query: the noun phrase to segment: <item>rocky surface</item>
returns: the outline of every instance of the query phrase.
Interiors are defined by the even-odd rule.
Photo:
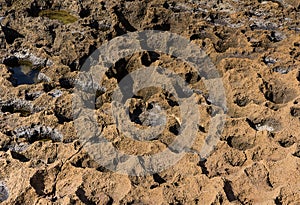
[[[5,0],[0,3],[1,28],[0,33],[0,155],[0,200],[5,204],[215,204],[300,204],[300,104],[300,3],[296,0],[251,1],[219,0],[140,1],[134,0],[107,1],[47,0]],[[163,66],[182,76],[197,93],[198,105],[201,117],[195,142],[192,147],[177,164],[159,173],[145,176],[128,176],[110,171],[94,160],[78,138],[73,119],[72,100],[75,84],[95,88],[94,84],[81,84],[76,77],[86,58],[104,43],[120,35],[146,29],[154,29],[176,33],[199,45],[209,56],[221,75],[224,84],[228,111],[221,137],[210,157],[201,160],[198,154],[209,129],[210,120],[214,109],[200,80],[186,64],[162,53],[148,52],[136,53],[116,62],[106,74],[102,87],[97,87],[97,96],[95,107],[99,122],[108,139],[119,149],[127,153],[137,155],[147,155],[163,151],[178,133],[180,118],[176,99],[163,89],[143,90],[131,101],[130,118],[138,127],[164,123],[166,127],[158,138],[146,143],[128,139],[117,131],[115,124],[107,111],[110,106],[112,93],[117,84],[126,74],[144,66]],[[158,116],[163,107],[169,115],[163,119]],[[53,14],[50,10],[61,11]]]

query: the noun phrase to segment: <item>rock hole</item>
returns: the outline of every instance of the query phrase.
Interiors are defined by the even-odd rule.
[[[293,156],[300,158],[300,150],[296,151],[294,154],[293,152]]]
[[[237,199],[232,189],[231,182],[227,180],[225,180],[224,183],[223,189],[229,202],[235,201]]]
[[[179,135],[180,133],[180,126],[178,122],[176,121],[173,125],[169,127],[169,131],[175,135]]]
[[[200,166],[202,173],[202,174],[206,174],[204,175],[208,176],[209,172],[206,166],[206,164],[207,160],[205,159],[200,161],[199,161],[197,165]]]
[[[82,8],[79,13],[80,18],[84,18],[90,16],[90,9],[88,8]]]
[[[154,181],[160,184],[166,183],[166,180],[162,178],[159,174],[155,173],[157,174],[153,174],[153,177]]]
[[[153,26],[154,31],[155,30],[168,31],[170,30],[170,24],[168,23],[164,23],[157,25]]]
[[[1,26],[3,32],[5,37],[6,42],[9,44],[13,44],[16,39],[19,38],[24,38],[24,35],[21,34],[15,30],[4,26]]]
[[[45,178],[44,173],[45,175],[44,171],[40,170],[36,172],[30,179],[30,184],[35,190],[38,195],[41,196],[45,195],[44,191],[45,187]]]
[[[274,103],[279,104],[284,104],[294,99],[297,95],[297,94],[296,90],[287,87],[282,84],[283,83],[277,82],[273,83],[265,82],[264,83],[260,88],[264,95],[266,99]]]
[[[300,117],[300,108],[292,107],[290,110],[290,112],[291,116],[296,117]]]
[[[26,9],[29,16],[34,17],[38,17],[39,15],[40,10],[41,12],[41,8],[38,4],[36,0],[32,3],[31,4],[30,8],[28,8]]]
[[[279,140],[278,142],[280,145],[281,146],[286,148],[291,146],[296,142],[296,138],[293,136],[289,136],[288,138],[284,138]]]
[[[89,205],[96,205],[96,203],[90,200],[85,196],[85,192],[82,188],[78,188],[76,192],[76,194],[82,203]]]
[[[21,162],[27,162],[31,160],[29,159],[25,156],[22,154],[18,153],[14,151],[11,151],[11,155],[13,159],[16,159],[20,161]]]
[[[151,51],[147,51],[149,52],[144,53],[141,58],[141,60],[142,64],[146,66],[150,66],[151,64],[159,59],[160,55],[158,53]]]
[[[277,196],[274,201],[275,205],[282,205],[283,204],[282,201],[281,196]]]

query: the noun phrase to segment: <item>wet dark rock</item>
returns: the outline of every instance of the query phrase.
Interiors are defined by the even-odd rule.
[[[270,41],[274,42],[278,42],[283,40],[287,37],[285,35],[281,33],[276,31],[272,31],[270,35],[268,36],[270,40]]]
[[[28,143],[14,143],[16,144],[12,144],[8,146],[8,149],[12,151],[11,152],[21,153],[22,152],[26,150],[28,150],[26,149],[30,146],[29,145]]]
[[[275,64],[277,61],[277,59],[275,59],[269,56],[265,56],[267,57],[264,57],[263,62],[268,65]]]
[[[292,69],[291,67],[284,67],[278,66],[274,68],[273,67],[273,71],[278,73],[285,74],[289,73]]]
[[[0,184],[0,202],[3,202],[7,200],[9,196],[9,191],[5,184],[2,182]]]
[[[53,65],[53,62],[47,58],[42,58],[35,55],[29,51],[27,50],[21,50],[23,51],[16,52],[12,55],[14,56],[18,58],[18,59],[22,61],[26,60],[31,62],[33,67],[35,68],[39,68],[47,66],[49,66]]]
[[[278,28],[278,25],[275,23],[267,21],[255,19],[256,20],[252,25],[251,23],[250,28],[253,30],[258,30],[256,29],[263,30],[274,30]]]
[[[60,97],[63,93],[61,90],[56,90],[58,89],[52,91],[48,94],[54,98]]]
[[[59,142],[63,140],[63,135],[57,130],[50,127],[39,125],[32,125],[31,127],[23,126],[25,127],[20,127],[15,130],[14,131],[14,135],[18,138],[25,138],[31,143],[35,142],[33,141],[44,140],[51,140],[55,142]]]
[[[0,107],[2,112],[16,113],[20,113],[21,116],[27,116],[34,113],[39,112],[45,108],[42,108],[33,106],[30,102],[22,100],[10,100],[5,102],[0,102]]]

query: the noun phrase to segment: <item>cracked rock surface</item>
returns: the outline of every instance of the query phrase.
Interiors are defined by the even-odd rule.
[[[96,0],[69,0],[65,1],[51,0],[5,0],[0,3],[0,203],[9,204],[160,204],[300,204],[300,27],[300,3],[296,0],[240,1],[232,0],[177,0],[141,0]],[[72,101],[76,85],[82,89],[93,90],[97,93],[93,104],[98,124],[105,136],[118,150],[133,155],[150,155],[164,151],[179,134],[182,118],[179,104],[174,95],[159,87],[142,89],[128,101],[128,119],[137,127],[143,129],[160,125],[165,126],[160,135],[146,142],[128,138],[119,131],[110,111],[113,93],[119,82],[129,73],[144,66],[159,66],[170,70],[185,80],[195,93],[200,117],[194,143],[177,163],[158,173],[145,176],[129,176],[111,171],[95,160],[79,139],[73,117]],[[95,50],[108,41],[126,33],[145,30],[157,30],[175,33],[189,40],[203,49],[217,69],[224,85],[227,105],[226,119],[219,139],[211,154],[204,160],[198,156],[209,132],[211,119],[217,109],[210,100],[204,83],[191,66],[173,56],[153,51],[138,52],[121,59],[114,63],[105,74],[100,86],[92,82],[82,82],[77,77],[82,65]]]

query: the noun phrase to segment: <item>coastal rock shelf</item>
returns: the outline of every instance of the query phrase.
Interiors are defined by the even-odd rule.
[[[300,43],[300,0],[150,0],[65,0],[6,0],[0,3],[0,204],[18,204],[159,204],[300,204]],[[186,44],[170,42],[172,46],[182,46],[180,51],[167,49],[171,55],[154,50],[138,51],[117,60],[98,51],[101,46],[123,35],[143,30],[157,30],[176,34],[202,49],[207,56],[204,62],[211,62],[217,73],[198,73],[195,67],[182,59],[175,57],[177,53],[184,55],[187,48]],[[132,165],[142,170],[152,160],[129,161],[131,155],[144,159],[167,150],[176,157],[179,151],[170,146],[176,139],[188,141],[181,135],[184,129],[195,128],[194,141],[190,147],[183,147],[184,156],[175,164],[158,173],[154,173],[144,176],[130,176],[112,171],[110,167],[122,169],[117,165]],[[119,113],[122,107],[115,101],[118,85],[125,79],[131,84],[120,88],[121,95],[133,90],[136,82],[127,75],[146,67],[155,67],[160,76],[179,76],[191,90],[180,89],[180,84],[173,83],[176,91],[182,95],[176,95],[159,84],[139,90],[128,98],[124,97],[124,113]],[[97,158],[93,154],[107,152],[108,146],[100,150],[88,150],[86,144],[93,145],[104,141],[126,155],[116,159],[109,168],[101,157]],[[194,97],[196,106],[185,110],[189,115],[199,111],[199,120],[194,127],[185,126],[194,119],[184,118],[181,105],[182,101]],[[216,78],[224,84],[226,105],[213,101],[208,85],[216,86]],[[101,82],[81,71],[86,62],[96,71],[106,66]],[[161,132],[156,135],[127,137],[128,133],[136,134],[135,130],[129,129],[124,122],[147,133],[157,129]],[[163,45],[165,38],[159,38],[149,44],[143,35],[138,35],[140,47]],[[227,107],[223,125],[211,123],[212,118],[220,116],[221,107]],[[114,50],[128,52],[127,40],[115,46]],[[217,142],[205,159],[200,155],[206,146]],[[96,125],[105,139],[99,140],[92,132]],[[148,74],[137,83],[144,84],[155,75]],[[218,130],[219,140],[210,136],[212,127]],[[91,139],[84,144],[79,133],[84,133]],[[78,90],[86,92],[79,99],[75,95]],[[101,54],[102,65],[97,65],[97,54]],[[82,123],[79,131],[74,117]],[[160,165],[171,162],[167,156]],[[86,118],[79,118],[83,112],[87,113]],[[118,121],[125,112],[128,117]],[[193,60],[196,56],[188,56],[187,60]],[[112,58],[117,62],[107,62]],[[108,158],[115,155],[112,151]]]

